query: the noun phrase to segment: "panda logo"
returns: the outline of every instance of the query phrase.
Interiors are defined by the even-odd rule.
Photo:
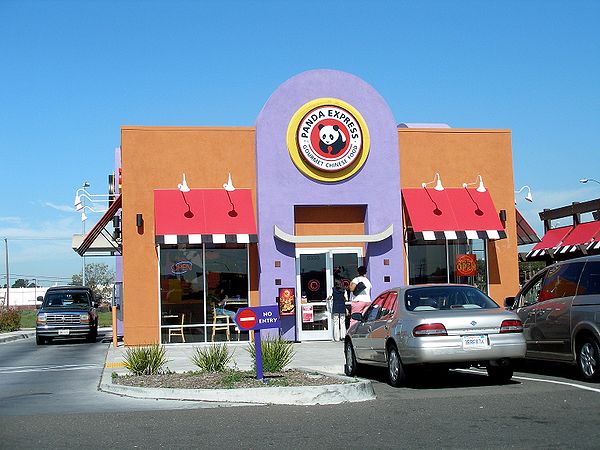
[[[319,139],[320,137],[319,145],[322,152],[333,156],[338,154],[346,145],[346,137],[343,132],[341,132],[338,125],[328,125],[318,124],[319,132]]]

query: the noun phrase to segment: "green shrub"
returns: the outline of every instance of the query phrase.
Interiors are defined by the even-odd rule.
[[[161,373],[164,366],[168,361],[166,358],[166,351],[165,347],[159,344],[152,344],[154,345],[146,346],[132,347],[127,349],[124,362],[126,368],[135,375],[155,375]]]
[[[227,365],[232,359],[233,354],[229,352],[229,349],[226,344],[213,344],[209,347],[205,348],[195,348],[195,352],[191,358],[192,362],[202,370],[208,372],[222,372],[227,369]]]
[[[18,310],[13,308],[6,308],[2,307],[4,308],[0,308],[0,332],[6,332],[15,331],[19,330],[20,326],[20,314]]]
[[[263,372],[280,372],[291,362],[295,353],[293,349],[293,343],[280,337],[263,340],[261,343],[262,361]],[[250,343],[246,350],[251,354],[253,361],[253,366],[256,371],[256,349],[254,343]]]

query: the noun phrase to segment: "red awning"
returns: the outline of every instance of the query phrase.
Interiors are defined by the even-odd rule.
[[[475,189],[457,188],[447,188],[442,191],[425,188],[407,188],[401,190],[407,214],[416,239],[425,240],[448,239],[501,239],[507,237],[488,191],[479,192]]]
[[[229,192],[222,189],[193,189],[185,194],[178,190],[154,190],[155,232],[156,244],[190,244],[213,243],[244,243],[257,242],[257,235],[251,189],[239,189]]]
[[[121,207],[122,205],[122,198],[120,194],[113,202],[108,209],[101,218],[94,226],[86,236],[80,246],[75,250],[79,255],[83,256],[93,243],[98,237],[106,226],[113,218]]]
[[[516,218],[517,240],[517,245],[521,245],[534,244],[540,242],[540,239],[536,233],[531,226],[516,208]]]
[[[544,258],[548,255],[552,255],[571,231],[573,230],[573,226],[567,226],[558,228],[550,229],[542,238],[540,242],[533,247],[531,251],[527,254],[526,259],[530,260],[538,258]]]
[[[557,253],[561,255],[578,256],[577,252],[583,253],[584,248],[587,252],[587,247],[593,247],[597,240],[600,233],[600,221],[594,221],[590,222],[584,223],[575,226],[572,232],[566,237],[557,250]]]

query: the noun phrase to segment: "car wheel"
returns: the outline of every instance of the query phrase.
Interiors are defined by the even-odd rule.
[[[36,335],[36,343],[37,345],[41,345],[45,344],[46,340],[44,337]]]
[[[88,341],[86,342],[95,343],[97,339],[97,328],[94,328],[88,335],[86,339]]]
[[[594,338],[585,338],[582,343],[578,351],[577,360],[580,373],[584,380],[589,381],[596,381],[600,379],[600,349],[597,342]]]
[[[347,340],[345,343],[345,360],[344,371],[347,376],[356,376],[358,369],[358,365],[356,359],[354,350],[351,341]]]
[[[392,345],[388,352],[388,376],[390,385],[394,387],[398,387],[402,385],[406,382],[406,372],[402,363],[400,356],[396,347]]]
[[[506,384],[512,379],[514,371],[512,364],[509,362],[502,364],[489,364],[487,367],[487,371],[488,375],[495,383],[502,384]]]

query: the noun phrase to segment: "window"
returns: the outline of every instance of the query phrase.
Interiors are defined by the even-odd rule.
[[[368,308],[365,313],[364,317],[367,322],[378,320],[381,316],[383,306],[386,299],[388,295],[387,291],[376,298]]]
[[[539,301],[544,301],[556,298],[560,298],[572,296],[576,294],[578,282],[584,265],[583,261],[576,263],[567,263],[559,265],[549,269],[546,275],[539,295]]]
[[[539,296],[544,276],[544,274],[540,274],[530,282],[530,284],[526,288],[521,295],[519,302],[519,306],[522,307],[530,306],[538,302]]]
[[[221,341],[237,332],[234,317],[239,308],[248,306],[249,290],[248,265],[248,251],[246,246],[237,244],[207,245],[201,246],[187,246],[183,248],[160,247],[160,290],[162,342],[194,342]],[[248,339],[248,333],[241,333],[240,338]]]
[[[499,307],[494,301],[478,289],[472,287],[458,286],[445,286],[441,287],[430,287],[416,288],[407,290],[405,298],[407,311],[422,311],[461,309],[494,309]]]
[[[460,239],[456,240],[416,241],[409,242],[408,252],[409,274],[409,285],[439,283],[471,284],[487,294],[488,279],[487,274],[487,265],[486,240],[478,239],[471,240]],[[476,272],[470,276],[460,276],[456,269],[457,259],[462,255],[474,255],[477,263]]]
[[[578,290],[578,295],[596,295],[600,294],[600,261],[588,261],[585,266],[583,270]]]
[[[397,308],[397,301],[398,293],[395,291],[391,291],[387,297],[383,305],[381,314],[382,318],[391,319],[393,315]]]

